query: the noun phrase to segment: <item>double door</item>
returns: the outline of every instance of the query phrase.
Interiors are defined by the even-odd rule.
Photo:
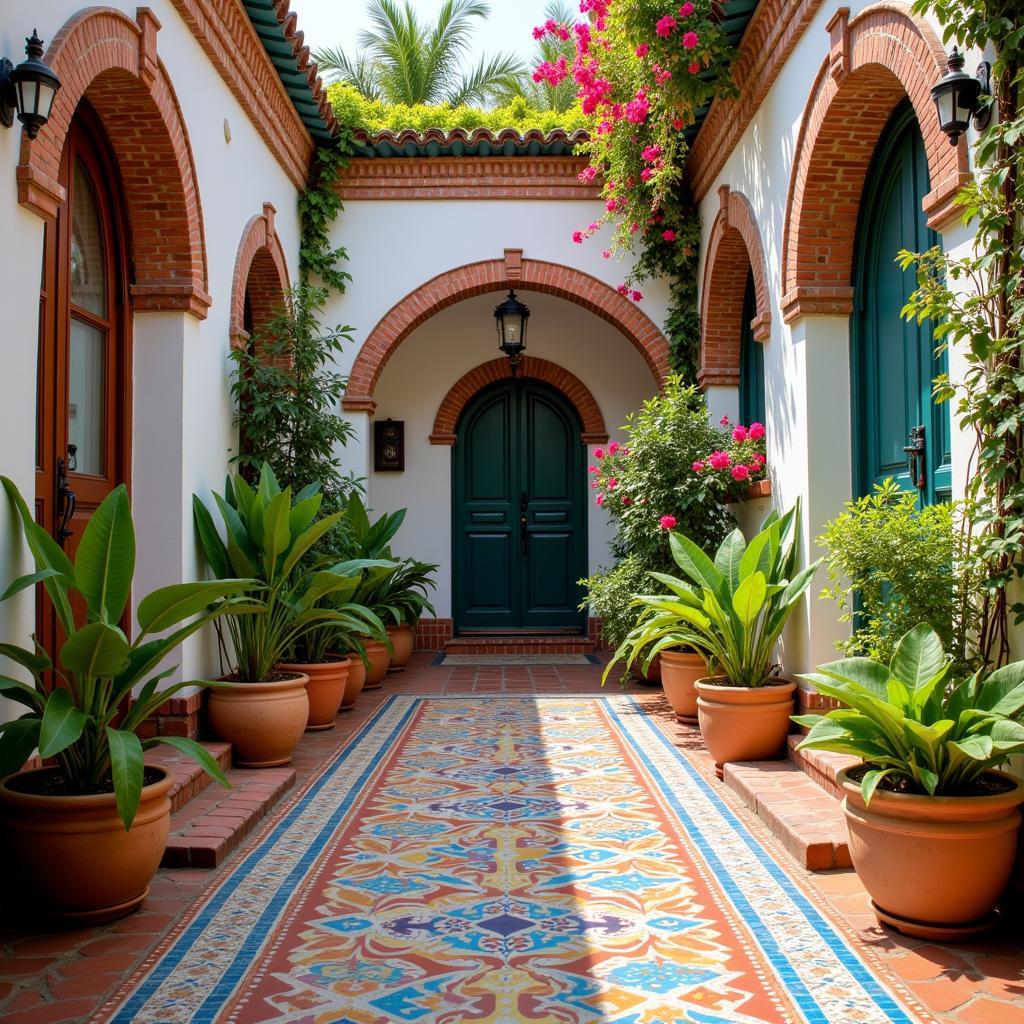
[[[468,406],[461,418],[453,458],[453,552],[455,623],[459,630],[582,631],[586,619],[577,608],[584,594],[577,581],[586,574],[585,486],[585,451],[581,441],[581,427],[574,409],[561,394],[539,381],[512,379],[485,390]]]

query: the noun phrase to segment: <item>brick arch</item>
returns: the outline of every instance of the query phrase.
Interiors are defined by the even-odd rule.
[[[767,279],[767,266],[763,245],[751,205],[745,196],[724,185],[719,190],[720,210],[712,226],[706,258],[701,297],[701,347],[699,380],[702,386],[713,385],[737,386],[739,382],[742,317],[748,273],[753,270],[757,314],[751,324],[755,341],[764,342],[769,338],[771,330],[770,298]]]
[[[658,383],[669,373],[669,351],[667,342],[659,329],[636,305],[605,283],[596,278],[567,266],[517,256],[518,250],[507,250],[506,260],[494,259],[466,265],[447,271],[429,280],[393,306],[376,325],[360,349],[349,377],[348,394],[343,404],[347,411],[373,411],[373,391],[388,360],[414,329],[444,309],[468,298],[513,287],[521,292],[535,291],[553,295],[575,303],[603,318],[622,332],[644,358]]]
[[[235,263],[231,295],[230,334],[232,347],[244,346],[249,336],[245,328],[245,300],[248,292],[254,330],[262,328],[282,306],[290,283],[283,247],[274,227],[275,207],[265,202],[262,214],[251,218],[244,230]]]
[[[23,134],[17,175],[20,203],[45,219],[52,219],[66,196],[58,181],[61,156],[74,112],[83,98],[89,102],[101,120],[118,161],[129,216],[134,274],[132,292],[134,310],[184,310],[202,320],[210,305],[204,236],[198,182],[186,125],[166,70],[156,53],[159,22],[148,8],[138,8],[138,22],[112,8],[94,7],[83,10],[67,21],[50,43],[45,59],[62,79],[49,121],[34,141]]]
[[[583,427],[581,439],[584,444],[602,444],[607,442],[608,434],[602,413],[594,396],[582,381],[569,371],[555,363],[535,357],[526,356],[522,359],[518,373],[520,377],[546,382],[562,393],[575,408]],[[476,394],[491,383],[513,377],[508,358],[501,357],[482,364],[469,371],[452,386],[438,408],[430,439],[432,445],[455,445],[457,424],[465,407]]]
[[[809,314],[848,315],[852,309],[852,264],[858,209],[868,167],[889,115],[901,100],[909,96],[922,132],[932,188],[922,203],[931,226],[938,230],[960,215],[951,202],[968,176],[967,143],[963,136],[955,148],[941,131],[929,89],[945,73],[946,61],[942,45],[931,26],[900,3],[881,3],[866,9],[850,22],[845,7],[828,24],[832,47],[814,82],[799,133],[790,184],[783,241],[782,312],[787,323]]]

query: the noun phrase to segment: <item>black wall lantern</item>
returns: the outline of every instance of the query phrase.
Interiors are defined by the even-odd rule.
[[[507,300],[495,308],[495,315],[500,350],[509,358],[513,377],[516,372],[526,347],[526,337],[527,321],[530,315],[528,307],[517,300],[514,290],[510,290]]]
[[[60,79],[42,59],[44,51],[43,43],[34,29],[32,36],[26,40],[26,53],[28,58],[16,67],[8,59],[0,59],[0,123],[5,127],[12,127],[15,111],[29,138],[33,140],[49,118],[55,96],[61,85]]]
[[[991,114],[991,104],[982,102],[982,96],[990,96],[990,64],[983,61],[978,67],[975,78],[963,71],[965,59],[955,46],[947,59],[947,74],[931,88],[931,94],[936,106],[941,129],[948,136],[951,145],[956,145],[961,134],[965,133],[972,122],[978,130],[984,129],[989,122]]]

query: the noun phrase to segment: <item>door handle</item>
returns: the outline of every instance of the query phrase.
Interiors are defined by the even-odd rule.
[[[925,489],[925,460],[926,448],[925,425],[919,425],[910,430],[910,444],[902,449],[908,455],[909,473],[913,484],[919,489]]]
[[[528,555],[528,517],[527,513],[528,503],[528,495],[524,490],[520,495],[520,531],[521,553],[524,560]]]
[[[73,490],[69,487],[67,473],[75,468],[76,462],[77,446],[69,445],[67,460],[62,457],[57,459],[56,493],[56,519],[57,523],[56,538],[62,548],[65,541],[73,535],[73,531],[69,528],[69,524],[74,514],[76,507],[76,496]]]

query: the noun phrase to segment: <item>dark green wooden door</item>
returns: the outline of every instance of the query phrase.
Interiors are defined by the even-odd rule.
[[[576,581],[586,574],[586,540],[584,502],[585,477],[581,427],[574,410],[558,392],[536,381],[510,380],[485,390],[468,406],[461,418],[453,458],[453,555],[455,620],[457,629],[581,630],[585,622],[577,607],[583,595]]]
[[[900,250],[923,251],[937,243],[936,234],[928,228],[921,202],[929,190],[928,167],[920,131],[909,100],[894,111],[877,148],[864,189],[855,252],[855,306],[852,324],[853,431],[856,492],[868,494],[874,485],[891,476],[905,489],[919,492],[923,504],[948,499],[951,492],[949,406],[935,404],[931,396],[933,379],[946,370],[945,356],[935,357],[932,325],[903,321],[900,312],[917,285],[913,268],[904,271],[894,262]],[[912,445],[914,436],[923,438],[923,454],[912,463],[904,448]]]
[[[740,421],[744,426],[754,422],[765,423],[765,380],[763,344],[755,339],[751,325],[756,315],[756,295],[754,277],[752,270],[748,274],[743,306],[740,341],[740,369],[739,392]]]

